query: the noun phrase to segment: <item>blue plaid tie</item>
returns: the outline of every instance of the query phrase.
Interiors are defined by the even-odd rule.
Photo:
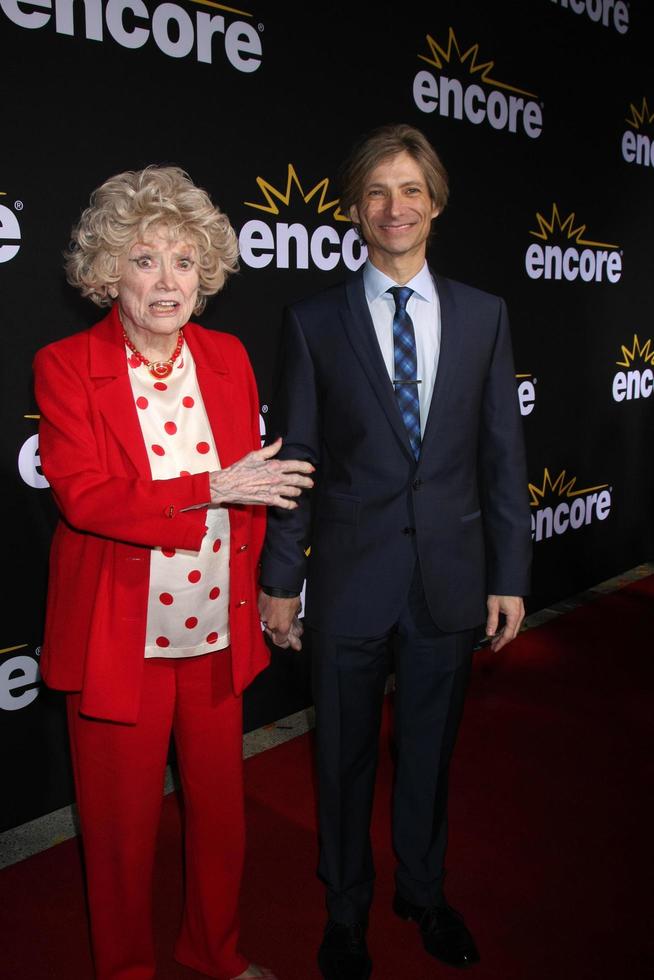
[[[395,286],[387,290],[395,299],[396,309],[393,320],[394,362],[395,375],[394,382],[395,394],[405,426],[407,430],[414,456],[417,460],[420,453],[421,436],[417,373],[417,356],[413,323],[406,309],[407,303],[413,292],[412,288]]]

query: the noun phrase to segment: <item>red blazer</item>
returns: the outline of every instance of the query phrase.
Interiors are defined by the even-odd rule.
[[[82,692],[81,709],[88,716],[133,724],[138,716],[143,668],[151,549],[155,546],[199,550],[205,530],[205,509],[182,511],[187,507],[209,501],[208,472],[153,481],[129,381],[119,318],[115,306],[106,318],[91,328],[41,349],[35,357],[35,391],[41,413],[40,452],[43,467],[62,515],[52,542],[46,623],[40,670],[47,684],[56,689]],[[248,357],[238,339],[188,323],[184,335],[196,362],[197,378],[223,468],[260,446],[258,394]],[[230,623],[233,688],[237,696],[269,662],[269,654],[261,633],[256,601],[257,567],[265,529],[265,507],[234,506],[230,508]]]

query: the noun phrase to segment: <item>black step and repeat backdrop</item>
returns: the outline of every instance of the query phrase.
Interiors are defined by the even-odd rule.
[[[254,4],[241,9],[206,0],[0,0],[0,62],[2,69],[0,185],[0,268],[3,393],[0,457],[3,473],[4,576],[0,663],[0,737],[3,751],[1,830],[70,802],[71,792],[61,696],[44,690],[38,678],[48,547],[56,516],[39,462],[37,410],[31,388],[31,361],[37,347],[89,325],[99,313],[66,285],[60,267],[69,232],[93,189],[111,174],[155,162],[179,164],[222,205],[240,234],[241,271],[201,317],[206,325],[237,334],[249,349],[260,387],[262,433],[272,389],[282,307],[357,268],[364,261],[355,233],[340,209],[333,179],[342,158],[358,135],[381,123],[407,121],[423,129],[442,155],[452,178],[452,203],[439,221],[430,259],[439,272],[505,296],[511,313],[516,359],[516,390],[525,424],[536,559],[532,610],[651,558],[653,469],[651,459],[654,352],[652,236],[654,225],[654,83],[651,76],[651,4],[645,0],[441,0],[433,4]],[[245,701],[248,728],[282,717],[308,702],[306,658],[275,652],[272,668],[254,684]]]

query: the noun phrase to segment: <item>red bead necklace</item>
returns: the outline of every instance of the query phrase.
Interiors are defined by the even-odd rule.
[[[174,350],[170,358],[166,360],[154,361],[150,361],[141,354],[134,345],[124,330],[123,333],[124,340],[126,345],[138,359],[140,363],[146,366],[153,377],[160,379],[167,378],[172,372],[173,366],[182,349],[184,341],[183,329],[178,330],[178,339]]]

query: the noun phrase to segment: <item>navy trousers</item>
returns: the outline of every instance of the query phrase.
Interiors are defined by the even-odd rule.
[[[369,830],[378,757],[379,732],[386,680],[391,666],[391,645],[394,651],[396,689],[394,699],[395,782],[393,796],[393,844],[397,859],[396,886],[402,897],[419,905],[444,904],[443,885],[447,830],[448,772],[459,726],[471,667],[474,630],[445,634],[436,627],[427,608],[418,564],[401,614],[390,632],[370,638],[339,636],[311,630],[312,678],[315,707],[320,833],[319,875],[326,886],[328,917],[340,923],[366,922],[373,894],[374,868]]]

